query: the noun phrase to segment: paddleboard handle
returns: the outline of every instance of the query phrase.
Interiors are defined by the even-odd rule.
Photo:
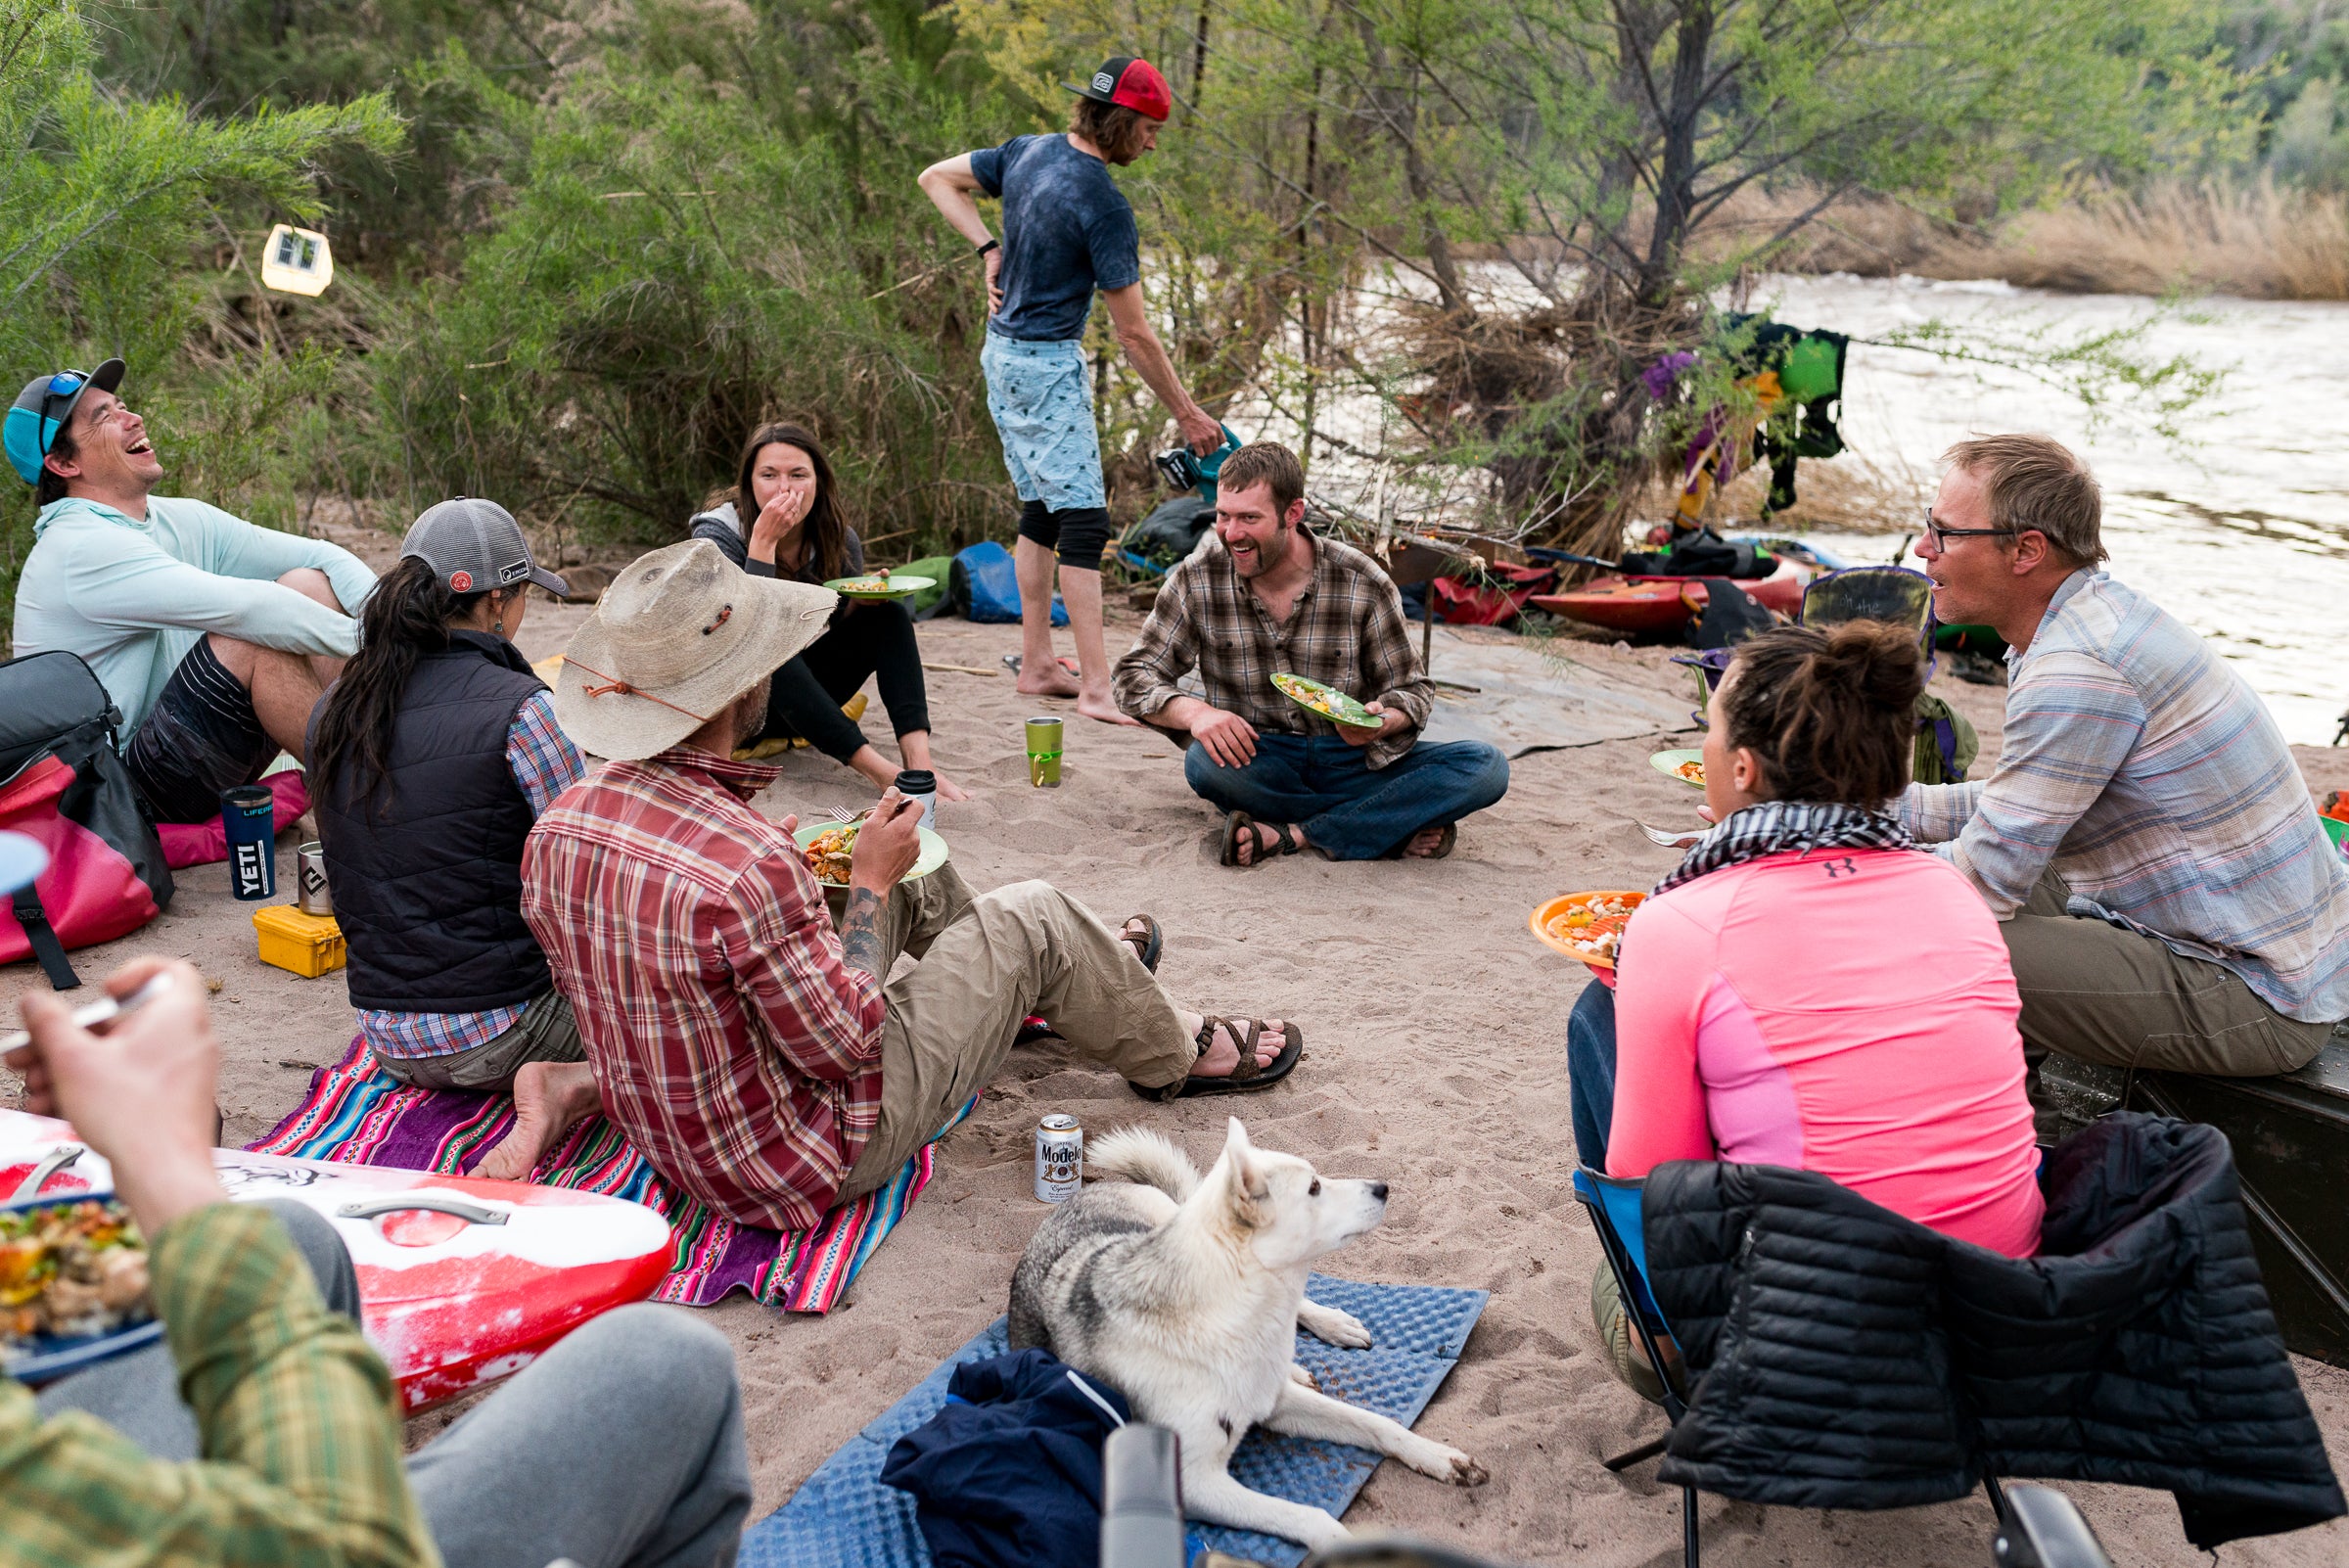
[[[503,1225],[510,1216],[503,1211],[489,1209],[456,1197],[428,1193],[419,1193],[357,1201],[342,1205],[335,1211],[338,1219],[368,1220],[402,1211],[428,1211],[455,1217],[472,1223]]]
[[[38,1197],[47,1179],[75,1163],[86,1150],[78,1144],[63,1144],[53,1149],[37,1163],[11,1195],[10,1202],[22,1202]]]

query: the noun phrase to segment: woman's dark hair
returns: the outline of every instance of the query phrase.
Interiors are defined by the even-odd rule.
[[[1826,628],[1786,626],[1760,633],[1739,646],[1724,678],[1719,697],[1730,746],[1751,749],[1759,757],[1774,799],[1880,809],[1909,783],[1915,731],[1914,704],[1924,687],[1924,668],[1915,630],[1878,622],[1855,621]]]
[[[44,463],[36,477],[33,501],[36,510],[66,496],[68,481]],[[53,436],[49,452],[69,462],[76,460],[78,448],[68,428],[61,426]]]
[[[306,763],[322,788],[346,785],[345,800],[355,803],[374,800],[386,784],[392,733],[407,683],[421,655],[448,647],[452,623],[470,618],[489,590],[456,594],[425,560],[408,556],[382,577],[365,603],[361,616],[361,644],[328,693]],[[388,792],[378,804],[378,811],[389,811]]]
[[[1130,164],[1140,156],[1146,128],[1154,122],[1137,111],[1123,105],[1106,104],[1081,95],[1074,100],[1069,130],[1093,144],[1108,163],[1120,166]]]
[[[806,452],[816,477],[815,496],[802,525],[818,580],[835,579],[845,575],[847,519],[837,499],[834,474],[822,446],[810,431],[793,422],[770,422],[754,431],[743,450],[734,501],[738,528],[747,543],[760,508],[753,497],[753,477],[760,452],[768,444],[788,444]]]

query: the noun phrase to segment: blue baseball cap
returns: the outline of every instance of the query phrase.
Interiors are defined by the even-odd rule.
[[[48,866],[50,857],[44,847],[36,840],[19,833],[0,831],[0,895],[9,895],[33,883]]]
[[[91,373],[68,369],[28,381],[4,419],[4,447],[11,466],[27,484],[36,484],[59,430],[68,423],[83,394],[92,387],[110,393],[117,389],[126,371],[124,360],[111,357]]]

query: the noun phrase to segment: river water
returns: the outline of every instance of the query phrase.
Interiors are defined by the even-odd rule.
[[[2110,570],[2206,636],[2267,701],[2290,741],[2327,743],[2349,699],[2349,305],[2212,300],[2161,320],[2139,351],[2158,358],[2180,353],[2230,372],[2216,396],[2188,417],[2188,439],[2163,440],[2122,399],[2099,421],[2072,395],[2016,371],[1954,363],[1919,352],[1854,344],[1848,361],[1841,428],[1854,459],[1914,478],[1929,497],[1941,450],[1969,435],[2017,430],[2050,433],[2086,456],[2103,484]],[[2150,317],[2157,302],[2141,297],[2053,295],[2003,284],[1839,276],[1763,278],[1747,301],[1788,323],[1876,338],[1932,320],[2012,339],[2044,329],[2066,341]],[[1364,512],[1370,509],[1375,465],[1324,448],[1312,471],[1315,495]],[[1325,404],[1316,424],[1363,449],[1378,450],[1393,433],[1376,398],[1356,395]],[[1919,518],[1886,517],[1882,535],[1806,534],[1857,559],[1883,560]],[[1241,429],[1295,442],[1296,425],[1262,404],[1233,411]],[[1475,484],[1455,475],[1449,494],[1423,498],[1438,513],[1475,506]],[[1485,281],[1507,293],[1497,267]]]

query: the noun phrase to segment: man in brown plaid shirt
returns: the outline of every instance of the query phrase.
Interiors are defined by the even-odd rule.
[[[1412,649],[1396,586],[1367,555],[1306,528],[1302,466],[1284,445],[1259,441],[1232,454],[1221,468],[1214,542],[1171,572],[1138,640],[1117,666],[1113,689],[1125,714],[1190,739],[1184,772],[1194,791],[1226,812],[1221,863],[1242,866],[1311,847],[1335,859],[1448,855],[1460,818],[1499,801],[1508,786],[1508,761],[1485,742],[1421,743],[1433,692]],[[1362,702],[1378,726],[1337,723],[1289,700],[1270,681],[1284,671],[1321,682]],[[1175,683],[1196,667],[1206,699],[1183,694]]]

